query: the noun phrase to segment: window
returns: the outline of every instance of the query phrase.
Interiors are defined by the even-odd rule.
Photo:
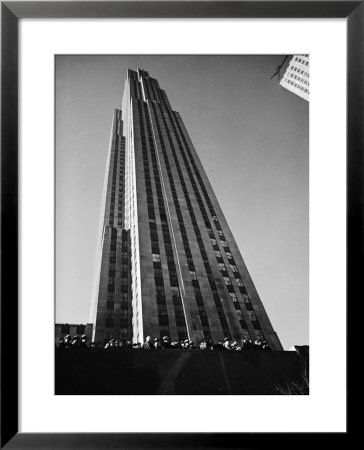
[[[66,323],[67,324],[63,324],[61,328],[61,333],[64,334],[62,333],[68,334],[70,331],[70,325]]]
[[[120,302],[120,306],[121,310],[127,311],[128,309],[128,304],[126,302],[122,302],[121,304]]]
[[[244,286],[242,280],[240,278],[236,278],[237,285],[240,287],[240,286]]]
[[[216,250],[214,250],[214,253],[216,257],[221,257],[221,255],[220,251]]]
[[[239,289],[241,293],[243,296],[244,298],[245,294],[247,297],[247,292],[245,286],[239,286]]]
[[[212,244],[213,245],[217,245],[217,243],[216,239],[210,239],[210,240]]]
[[[156,285],[156,292],[157,296],[165,296],[164,286]]]
[[[156,301],[157,299],[157,305],[164,305],[166,304],[166,300],[165,295],[159,295],[157,290]]]
[[[114,309],[114,302],[110,300],[108,300],[107,303],[107,309]]]
[[[158,305],[158,314],[159,316],[168,315],[167,309],[166,305]]]
[[[154,262],[161,262],[160,255],[158,254],[153,253],[152,255],[153,261]]]
[[[189,266],[194,266],[193,259],[194,258],[188,257],[187,258],[187,262]]]
[[[227,255],[228,259],[232,259],[232,254],[230,252],[226,252],[226,257]]]
[[[114,320],[111,318],[106,318],[105,321],[105,326],[108,328],[113,328],[114,324]]]
[[[231,292],[229,294],[233,301],[233,302],[237,302],[237,297],[235,293]]]
[[[247,311],[247,315],[248,315],[251,321],[256,321],[257,319],[255,314],[254,311]]]
[[[257,339],[264,340],[265,340],[265,337],[262,331],[261,330],[257,330],[256,332],[255,330],[255,335]]]
[[[239,322],[242,328],[246,330],[248,329],[246,328],[248,328],[246,323],[244,319],[240,319],[242,320],[239,320]],[[243,332],[244,338],[245,339],[250,339],[250,336],[248,331],[244,331],[246,332]]]
[[[209,323],[207,317],[205,316],[200,315],[200,320],[203,327],[208,327],[209,325]]]
[[[254,309],[252,303],[249,301],[245,301],[245,306],[247,311],[254,311]]]
[[[195,271],[189,271],[191,279],[193,280],[197,280],[197,276]]]
[[[168,335],[169,337],[170,333],[169,327],[168,325],[164,325],[160,324],[160,336],[163,337],[164,335]]]
[[[228,243],[224,240],[221,240],[221,245],[222,243],[223,247],[228,247]]]
[[[238,272],[238,267],[237,269],[236,265],[231,265],[230,263],[230,267],[233,272],[236,273]]]
[[[231,285],[231,281],[230,281],[229,277],[223,277],[224,281],[226,285]]]
[[[85,332],[85,330],[86,326],[81,324],[79,325],[77,325],[76,330],[76,334],[84,334]]]
[[[113,270],[109,269],[109,277],[113,277],[111,278],[115,277],[115,270]]]
[[[170,325],[169,324],[168,315],[166,315],[160,316],[162,315],[158,316],[159,323],[160,327],[161,325],[166,326]],[[161,330],[161,327],[160,328]]]
[[[162,274],[162,269],[160,268],[156,268],[155,267],[154,272],[155,277],[160,277],[164,276]]]
[[[121,284],[120,287],[120,292],[125,293],[129,292],[128,291],[128,284]]]

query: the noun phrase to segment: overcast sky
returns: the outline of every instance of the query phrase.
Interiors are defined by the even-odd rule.
[[[142,68],[159,81],[161,88],[166,90],[173,109],[180,112],[264,305],[284,348],[308,343],[308,218],[309,106],[307,102],[280,86],[276,79],[270,80],[275,68],[282,60],[284,56],[127,56],[56,56],[56,323],[87,323],[91,298],[101,197],[113,110],[120,107],[126,70]]]

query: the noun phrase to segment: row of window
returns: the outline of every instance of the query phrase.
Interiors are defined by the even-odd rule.
[[[242,293],[246,294],[246,291],[236,265],[226,241],[217,218],[217,217],[212,208],[210,211],[213,220],[217,229],[222,245],[230,263],[230,267],[239,281],[237,281],[239,288]],[[208,205],[211,204],[209,196],[203,182],[202,178],[195,162],[191,151],[180,126],[175,113],[173,118],[174,118],[179,132],[184,143],[184,146],[188,154],[196,176],[199,181],[201,189],[205,196],[205,199]],[[193,177],[191,170],[187,170],[203,217],[205,218],[207,214]],[[223,260],[221,256],[221,253],[218,249],[217,242],[209,224],[208,228],[209,234],[213,248],[218,264],[223,264]],[[187,167],[189,168],[189,164],[187,159],[184,154],[183,148],[180,144],[179,137],[172,118],[172,114],[170,114],[171,123],[181,150],[181,154]],[[236,295],[230,279],[228,276],[224,276],[224,280],[230,295]],[[238,302],[234,302],[235,309],[237,310],[241,309]],[[242,327],[247,328],[246,323],[241,321],[240,322]]]
[[[143,147],[143,158],[145,167],[149,164],[149,160],[148,156],[150,156],[154,173],[154,178],[161,221],[162,232],[167,260],[171,288],[179,292],[179,285],[173,253],[171,238],[165,210],[162,188],[160,180],[155,148],[153,140],[149,139],[149,155],[145,143]],[[154,251],[158,248],[154,245],[158,242],[158,236],[156,223],[152,218],[149,223],[153,254],[153,262],[155,279],[157,294],[157,302],[159,323],[160,327],[165,327],[169,326],[167,309],[164,288],[163,273],[161,267],[160,252]],[[174,305],[175,321],[180,334],[186,336],[186,327],[184,315],[181,315],[182,307],[180,296],[175,295]],[[150,135],[151,127],[148,108],[144,103],[144,112],[146,119],[146,125]],[[147,200],[153,200],[151,181],[146,179],[147,196]],[[139,111],[141,121],[144,119],[141,113],[142,105]],[[163,333],[167,332],[169,330],[164,330]],[[175,303],[179,300],[178,304]]]
[[[287,83],[298,89],[303,91],[304,92],[308,94],[309,92],[309,90],[303,86],[292,81],[292,80],[286,79]]]
[[[118,218],[117,222],[118,226],[123,227],[124,194],[124,190],[125,160],[124,162],[125,154],[125,137],[115,134],[114,133],[112,141],[112,147],[114,150],[114,158],[112,164],[112,174],[111,187],[112,185],[110,201],[109,218],[109,225],[114,225],[115,209],[116,182],[117,172],[117,163],[119,157],[119,162],[120,166],[119,171],[119,183],[118,206]],[[114,119],[117,121],[120,119]],[[120,127],[118,125],[118,130]]]
[[[295,79],[300,82],[306,85],[309,85],[309,82],[303,78],[300,77],[295,75],[292,72],[290,75],[291,78]]]
[[[304,65],[308,66],[309,62],[308,60],[305,60],[301,58],[297,57],[296,56],[294,60]]]
[[[127,315],[125,315],[121,314],[119,320],[119,326],[125,328],[123,327],[127,328],[128,326],[128,319]],[[114,328],[115,321],[113,317],[108,317],[106,318],[105,319],[105,327],[108,328]]]
[[[221,303],[220,297],[218,296],[216,284],[212,274],[211,268],[209,264],[206,252],[201,234],[193,209],[181,169],[170,134],[168,125],[163,114],[163,110],[160,106],[160,115],[164,123],[165,130],[169,139],[169,143],[175,160],[176,167],[184,194],[187,206],[189,210],[191,220],[203,260],[215,303],[220,313],[219,315],[220,321],[224,334],[229,334],[229,330],[227,322]],[[192,267],[190,267],[190,275],[195,291],[195,295],[200,315],[200,319],[205,333],[209,333],[208,322],[203,304],[201,292],[196,274]],[[185,156],[178,135],[174,128],[175,135],[181,156]],[[191,170],[185,157],[184,159],[185,167],[191,178],[190,177],[191,184],[194,184]]]
[[[289,69],[305,76],[308,78],[309,77],[309,73],[304,70],[302,70],[297,67],[293,65],[292,64],[289,68]]]
[[[230,333],[228,325],[222,306],[220,297],[218,294],[217,288],[207,256],[200,230],[195,217],[192,206],[188,201],[187,205],[189,209],[192,222],[203,260],[207,276],[213,296],[216,308],[217,308],[221,326],[225,335],[231,334]],[[169,112],[168,114],[177,142],[182,157],[192,186],[203,217],[204,217],[206,226],[210,229],[210,223],[201,197],[199,192],[188,160],[183,147],[178,133],[173,120],[172,114]],[[217,251],[221,257],[217,244],[216,239],[212,238],[213,239],[211,243],[215,251]],[[180,129],[181,137],[183,134],[181,129]],[[186,141],[184,145],[187,145]]]
[[[159,140],[162,151],[171,189],[178,220],[184,247],[185,253],[188,259],[189,268],[192,272],[194,268],[192,257],[192,255],[189,244],[182,214],[178,198],[176,191],[172,173],[170,167],[169,159],[167,153],[164,140],[162,133],[158,115],[157,116],[156,105],[152,104]],[[197,293],[201,298],[199,309],[201,323],[205,334],[209,336],[210,332],[209,325],[206,316],[205,309],[200,291]],[[180,180],[186,197],[187,190],[186,187],[183,183],[183,176],[181,179],[181,174],[179,171]],[[168,128],[166,130],[168,138],[171,144],[171,139]],[[177,165],[177,160],[176,162],[177,170],[180,169]]]

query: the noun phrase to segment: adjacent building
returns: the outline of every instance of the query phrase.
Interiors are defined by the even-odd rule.
[[[285,88],[306,100],[309,101],[309,55],[294,55],[290,61],[285,73],[280,83]]]
[[[121,109],[114,112],[105,178],[96,263],[96,272],[90,319],[94,325],[92,339],[100,343],[109,338],[132,338],[134,342],[141,342],[149,335],[153,337],[170,336],[172,340],[189,339],[198,344],[205,337],[211,336],[214,340],[252,338],[265,338],[274,350],[283,350],[266,312],[179,113],[172,109],[165,91],[161,89],[157,80],[149,76],[148,72],[140,69],[138,71],[128,70]]]
[[[55,323],[55,342],[57,346],[62,338],[67,335],[69,335],[72,337],[76,335],[80,337],[83,335],[87,335],[88,343],[92,342],[91,341],[93,326],[91,323],[85,324],[72,324],[64,323],[66,324]]]

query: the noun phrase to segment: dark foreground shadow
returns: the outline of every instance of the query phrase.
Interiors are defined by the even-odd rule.
[[[133,395],[137,394],[176,395],[229,395],[233,394],[248,395],[270,395],[279,394],[277,387],[286,383],[300,380],[302,372],[302,360],[296,352],[235,351],[167,350],[77,349],[55,349],[55,395]]]

